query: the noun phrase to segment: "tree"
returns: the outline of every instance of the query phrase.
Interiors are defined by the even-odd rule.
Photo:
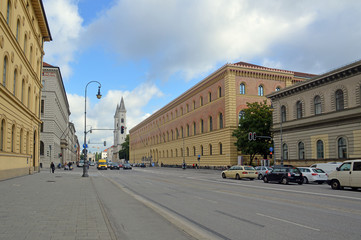
[[[248,136],[249,132],[255,132],[257,136],[262,136],[271,137],[272,112],[270,107],[265,100],[263,103],[253,102],[255,103],[247,103],[247,108],[243,110],[244,114],[240,117],[239,121],[239,125],[237,129],[233,132],[232,136],[236,137],[238,141],[234,144],[237,146],[237,150],[242,152],[244,154],[250,154],[250,164],[252,164],[253,158],[258,154],[263,155],[266,157],[272,144],[271,140],[267,138],[258,138],[254,141],[249,141]]]
[[[125,142],[121,144],[122,148],[119,152],[119,159],[122,159],[129,160],[129,134],[128,134],[125,139]]]

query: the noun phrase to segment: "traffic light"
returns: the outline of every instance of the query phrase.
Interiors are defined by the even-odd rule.
[[[106,141],[104,141],[104,146],[106,146]]]
[[[269,153],[271,160],[272,158],[272,156],[273,152],[271,150],[270,155]]]
[[[124,132],[124,126],[121,126],[121,134],[125,133]]]

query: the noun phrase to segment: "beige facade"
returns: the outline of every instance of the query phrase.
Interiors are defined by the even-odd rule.
[[[233,64],[227,64],[222,67],[158,111],[130,130],[130,163],[141,163],[141,162],[171,165],[181,165],[183,161],[187,164],[197,164],[201,166],[225,166],[237,164],[239,154],[235,145],[235,139],[232,135],[233,131],[237,128],[239,116],[246,107],[246,102],[262,102],[267,99],[264,95],[312,77],[308,74],[263,67],[242,62]]]
[[[25,175],[39,170],[39,127],[41,123],[40,117],[41,81],[42,61],[44,53],[43,48],[44,41],[52,41],[43,6],[42,1],[7,0],[5,1],[0,1],[0,111],[0,179],[5,179],[17,176]]]
[[[271,94],[267,96],[271,99],[274,107],[273,122],[274,139],[275,141],[276,158],[280,161],[282,156],[285,164],[292,164],[296,166],[309,166],[314,163],[319,162],[341,161],[349,159],[361,158],[361,60],[354,63],[319,76]],[[281,147],[281,135],[282,137],[282,150]]]

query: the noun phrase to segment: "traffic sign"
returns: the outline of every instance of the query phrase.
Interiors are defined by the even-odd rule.
[[[271,147],[270,146],[269,151],[273,152],[273,147]]]
[[[83,144],[83,148],[88,148],[88,145],[87,144]]]

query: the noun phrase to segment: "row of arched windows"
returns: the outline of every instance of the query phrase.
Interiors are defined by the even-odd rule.
[[[239,89],[239,91],[241,95],[245,95],[246,93],[246,87],[245,83],[241,83]],[[262,84],[258,86],[258,96],[264,96],[264,87]],[[276,87],[275,91],[280,91],[281,88],[279,86],[277,87]]]
[[[9,134],[7,126],[5,119],[1,119],[0,130],[0,151],[3,152],[10,152],[15,153],[30,154],[29,149],[30,138],[28,137],[30,136],[28,131],[26,131],[22,128],[21,128],[18,136],[17,131],[17,129],[15,124],[11,124],[11,129],[10,136],[7,136]],[[19,149],[16,149],[17,143],[18,141],[19,145]],[[9,138],[10,137],[10,142],[5,140]],[[7,146],[7,143],[10,143],[10,146]]]
[[[188,157],[189,156],[195,156],[199,155],[203,156],[208,155],[210,156],[216,154],[222,155],[223,153],[223,148],[222,143],[218,143],[218,149],[217,153],[214,152],[212,144],[209,144],[208,147],[208,152],[206,152],[204,146],[202,145],[200,145],[198,151],[196,147],[197,146],[190,147],[192,148],[186,147],[185,149],[181,148],[178,150],[177,148],[173,150],[174,149],[160,151],[160,158],[179,157],[183,157],[183,154]]]
[[[339,159],[346,159],[347,157],[347,142],[345,138],[341,137],[337,139],[337,155]],[[322,140],[318,140],[316,143],[317,159],[324,159],[325,154],[324,153],[324,144]],[[298,143],[297,148],[297,154],[299,155],[296,157],[300,160],[304,160],[306,159],[305,152],[305,145],[302,141]],[[289,158],[289,151],[287,143],[283,144],[282,152],[282,156],[284,160],[288,160]]]

